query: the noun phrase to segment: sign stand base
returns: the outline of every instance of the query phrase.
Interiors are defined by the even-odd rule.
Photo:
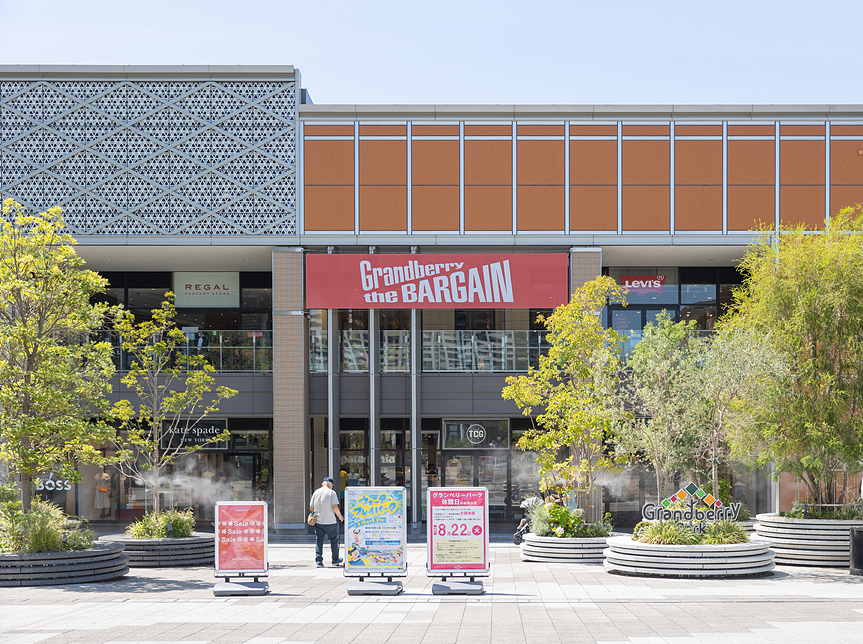
[[[223,582],[218,582],[214,585],[213,592],[215,597],[238,596],[261,596],[266,595],[269,591],[269,585],[267,581],[260,582],[258,577],[254,577],[254,581],[244,581],[241,576],[241,580],[232,582],[230,577],[225,577]]]
[[[432,588],[433,595],[481,595],[485,592],[482,581],[476,581],[474,576],[471,576],[467,582],[461,579],[452,578],[449,582],[445,576],[438,582],[433,583]]]
[[[382,577],[373,581],[366,581],[366,577],[360,577],[359,582],[352,583],[348,586],[347,593],[349,596],[366,595],[396,596],[403,591],[403,585],[401,581],[393,581],[393,577],[388,577],[385,582]]]

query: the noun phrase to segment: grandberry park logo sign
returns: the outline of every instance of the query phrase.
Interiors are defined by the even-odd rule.
[[[731,503],[726,505],[696,485],[690,482],[675,494],[663,500],[659,504],[647,503],[642,507],[642,517],[648,521],[675,521],[683,523],[689,526],[695,531],[704,532],[709,522],[725,520],[730,521],[736,521],[741,507],[741,503]],[[679,508],[678,501],[684,501],[685,508]]]

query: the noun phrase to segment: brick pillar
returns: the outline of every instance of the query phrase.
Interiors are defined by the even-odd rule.
[[[274,334],[273,425],[274,514],[275,529],[305,531],[305,520],[310,492],[310,467],[308,389],[308,321],[304,313],[304,272],[303,249],[296,247],[282,247],[273,250],[273,328]]]
[[[574,247],[570,249],[570,293],[573,293],[587,282],[594,279],[602,274],[602,252],[600,247]]]

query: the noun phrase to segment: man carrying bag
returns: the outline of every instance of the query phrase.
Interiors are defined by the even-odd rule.
[[[311,514],[309,518],[309,524],[315,526],[316,542],[316,565],[320,568],[324,568],[323,557],[323,551],[324,537],[328,538],[330,542],[333,566],[340,568],[343,564],[343,560],[339,555],[339,529],[337,521],[344,521],[340,509],[338,496],[333,489],[333,478],[325,477],[321,486],[312,496],[309,506],[310,512],[314,514],[314,523]]]

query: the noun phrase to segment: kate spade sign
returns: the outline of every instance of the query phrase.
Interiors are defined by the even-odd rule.
[[[172,427],[167,423],[163,424],[163,429],[160,439],[161,448],[166,450],[181,447],[199,446],[208,449],[215,449],[224,450],[228,449],[228,440],[212,440],[227,432],[227,419],[206,419],[187,426],[181,421],[178,426]]]

